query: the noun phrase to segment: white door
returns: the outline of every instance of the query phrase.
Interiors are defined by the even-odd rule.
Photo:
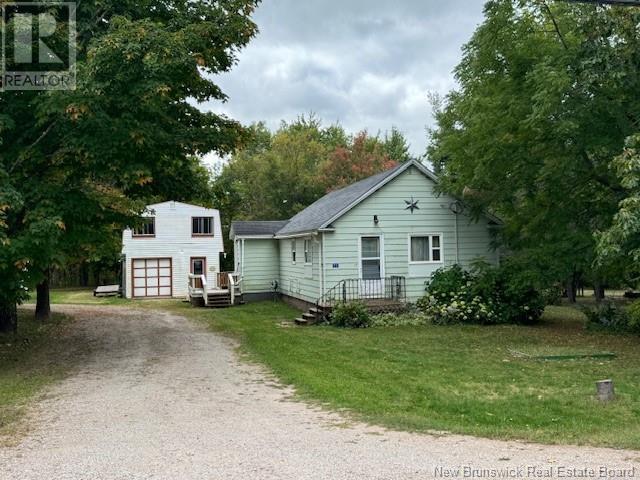
[[[364,298],[379,298],[383,296],[385,291],[384,278],[384,257],[382,237],[378,236],[363,236],[360,240],[360,295]]]
[[[133,280],[133,297],[137,298],[160,297],[172,297],[172,262],[171,258],[147,258],[145,259],[133,259],[133,270],[132,274]]]

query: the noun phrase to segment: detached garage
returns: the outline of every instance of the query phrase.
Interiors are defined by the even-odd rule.
[[[188,293],[189,275],[205,275],[211,285],[215,284],[220,268],[220,255],[224,251],[219,212],[214,209],[171,201],[149,205],[136,227],[123,230],[122,259],[123,263],[122,286],[123,295],[127,298],[144,299],[169,298],[186,298]]]
[[[144,259],[133,259],[133,295],[135,298],[156,297],[172,297],[172,258],[146,258]]]

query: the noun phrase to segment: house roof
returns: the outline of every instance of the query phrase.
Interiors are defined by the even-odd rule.
[[[232,222],[231,226],[230,237],[232,238],[236,236],[273,236],[288,223],[288,219],[283,221],[238,221]]]
[[[411,160],[386,171],[360,181],[341,189],[329,193],[296,215],[281,229],[277,232],[276,236],[286,236],[315,231],[321,229],[326,228],[334,221],[395,177],[409,168],[415,166],[431,179],[436,181],[436,176],[416,160]]]
[[[386,171],[367,178],[343,188],[329,193],[306,208],[287,221],[265,221],[233,222],[230,234],[231,238],[235,236],[271,236],[280,237],[295,236],[330,228],[332,223],[378,190],[411,167],[415,167],[434,182],[438,182],[436,175],[428,169],[418,160],[411,160]],[[502,223],[499,219],[488,213],[484,213],[488,218],[497,223]]]

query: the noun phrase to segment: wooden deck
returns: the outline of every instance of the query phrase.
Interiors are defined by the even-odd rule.
[[[241,285],[241,280],[238,274],[233,272],[221,272],[212,276],[211,281],[214,283],[209,283],[206,275],[189,275],[189,300],[193,306],[201,307],[220,308],[225,308],[244,303]]]

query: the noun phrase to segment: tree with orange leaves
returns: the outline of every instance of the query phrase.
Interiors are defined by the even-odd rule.
[[[344,146],[337,146],[320,168],[320,181],[325,187],[326,191],[336,190],[362,179],[394,167],[398,162],[390,157],[386,152],[385,145],[379,138],[370,136],[365,130],[355,136],[352,142]]]

